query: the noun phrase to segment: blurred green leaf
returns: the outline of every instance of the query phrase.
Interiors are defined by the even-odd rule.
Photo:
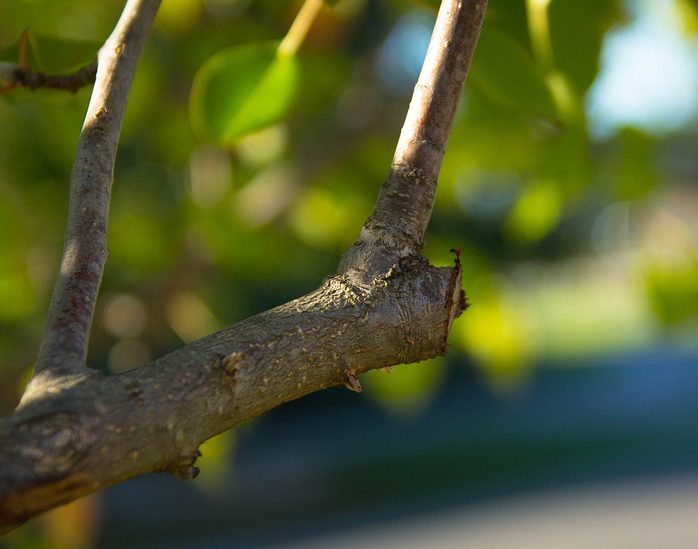
[[[343,187],[339,186],[332,188],[313,187],[304,192],[299,198],[289,213],[288,219],[291,227],[301,240],[310,245],[322,248],[335,248],[340,250],[350,245],[361,225],[362,217],[370,213],[370,203],[366,203],[349,185]]]
[[[507,218],[506,225],[506,230],[510,237],[520,242],[535,242],[545,237],[556,225],[560,218],[562,211],[562,201],[558,187],[551,182],[543,181],[526,188]]]
[[[651,305],[656,315],[664,324],[675,325],[698,317],[698,258],[694,257],[672,265],[660,264],[651,265],[647,272],[645,282]]]
[[[530,44],[529,28],[528,25],[526,0],[488,0],[484,26],[486,28],[495,28],[512,38],[528,51]]]
[[[172,249],[174,243],[170,241],[172,234],[162,230],[160,223],[151,216],[141,212],[135,212],[116,209],[111,217],[110,224],[110,254],[114,261],[125,265],[131,270],[139,272],[157,271],[164,268],[173,260]]]
[[[5,45],[12,42],[25,29],[30,28],[38,34],[45,36],[58,36],[67,38],[96,41],[102,43],[113,27],[124,6],[123,0],[102,0],[98,2],[83,0],[1,0],[0,5],[0,44]]]
[[[234,47],[217,53],[203,65],[195,77],[190,100],[190,115],[193,128],[201,138],[212,141],[222,146],[231,146],[241,137],[263,129],[277,123],[287,114],[295,95],[299,76],[297,62],[294,57],[277,53],[278,42],[261,42]]]
[[[50,74],[62,74],[76,70],[94,61],[101,44],[96,42],[38,35],[31,31],[26,31],[26,61],[29,68]],[[15,62],[19,60],[20,39],[12,45],[0,51],[0,60]]]
[[[29,280],[28,280],[22,264],[0,265],[0,300],[3,304],[0,308],[0,322],[18,320],[28,316],[32,313],[35,305],[34,292]]]
[[[369,372],[362,377],[366,390],[366,394],[374,399],[391,411],[402,414],[413,414],[418,412],[428,404],[443,381],[446,371],[446,365],[444,359],[431,359],[417,364],[401,365],[391,370],[389,374],[385,371],[375,370]]]
[[[698,0],[677,0],[677,9],[680,15],[682,30],[687,34],[694,34],[698,32]]]
[[[581,98],[595,78],[599,68],[599,57],[605,32],[621,18],[622,12],[619,0],[589,0],[582,2],[575,0],[553,0],[548,11],[550,37],[556,69],[561,70]]]
[[[413,3],[426,8],[430,8],[437,11],[440,5],[440,0],[413,0]]]
[[[454,335],[456,342],[462,346],[463,350],[472,356],[486,380],[493,389],[506,391],[518,388],[523,383],[530,372],[536,344],[535,326],[531,325],[529,318],[513,304],[496,293],[488,296],[473,296],[473,306],[454,325]]]
[[[476,49],[470,72],[470,81],[493,100],[512,111],[533,116],[556,117],[555,105],[550,91],[542,75],[535,66],[529,53],[518,43],[507,35],[494,29],[485,28],[482,32]]]
[[[632,129],[624,129],[618,136],[618,141],[617,145],[619,149],[616,160],[614,174],[618,198],[622,200],[635,199],[646,196],[657,184],[657,171],[654,164],[656,156],[654,142],[650,136],[640,131]]]
[[[535,169],[543,178],[553,180],[567,196],[571,196],[589,186],[593,180],[595,168],[590,152],[589,138],[586,127],[582,124],[567,123],[562,127],[551,130],[551,135],[545,141]]]
[[[205,441],[200,447],[201,456],[196,462],[200,470],[200,474],[195,485],[203,491],[214,495],[229,490],[229,480],[233,466],[233,457],[237,439],[235,430],[230,430]]]

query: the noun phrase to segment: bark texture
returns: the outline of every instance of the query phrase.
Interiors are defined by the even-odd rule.
[[[195,478],[199,444],[207,439],[284,402],[339,383],[360,392],[357,376],[367,370],[422,360],[444,354],[451,323],[465,308],[458,254],[455,267],[435,268],[420,253],[422,239],[431,211],[439,168],[462,86],[482,22],[486,0],[443,0],[428,53],[402,132],[391,171],[380,192],[374,214],[367,221],[354,246],[344,255],[337,274],[327,278],[316,291],[197,341],[136,370],[106,377],[84,366],[85,348],[105,256],[106,220],[114,152],[136,58],[159,3],[155,0],[129,0],[118,26],[100,54],[97,80],[75,165],[63,267],[55,291],[37,372],[15,413],[0,422],[0,532],[8,531],[39,513],[125,479],[153,471],[169,472],[184,478]]]
[[[443,0],[441,5],[426,56],[397,145],[389,174],[380,191],[373,215],[366,221],[357,240],[344,256],[340,265],[340,272],[353,271],[355,276],[367,283],[378,273],[384,272],[402,257],[419,254],[423,244],[423,238],[432,210],[440,168],[461,92],[483,21],[487,0]]]
[[[294,301],[248,319],[135,370],[118,375],[63,385],[55,396],[26,404],[1,425],[0,445],[0,525],[19,524],[36,513],[127,478],[153,471],[168,471],[186,479],[196,477],[195,463],[200,442],[282,403],[329,386],[343,384],[356,387],[356,376],[370,369],[421,360],[445,353],[450,319],[461,311],[459,269],[430,267],[424,260],[408,259],[369,289],[357,286],[341,275],[328,278],[319,289]]]
[[[107,223],[115,157],[128,96],[139,56],[160,3],[160,0],[129,0],[113,32],[99,52],[96,81],[83,126],[71,177],[70,203],[61,265],[49,308],[36,371],[44,374],[39,380],[84,370],[88,339],[95,305],[107,255]]]

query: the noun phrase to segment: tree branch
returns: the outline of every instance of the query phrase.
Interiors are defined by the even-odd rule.
[[[423,244],[423,237],[431,214],[440,168],[461,92],[483,21],[487,0],[443,0],[437,18],[426,56],[401,133],[388,177],[380,191],[373,215],[365,223],[355,243],[343,256],[338,269],[339,273],[349,273],[362,283],[369,284],[373,278],[385,272],[402,257],[419,254]]]
[[[62,261],[50,304],[34,380],[23,398],[24,402],[41,389],[41,385],[57,375],[83,372],[87,345],[94,309],[107,255],[106,248],[107,221],[116,152],[127,99],[139,55],[159,6],[160,0],[128,0],[116,27],[99,52],[95,85],[84,123],[72,172],[69,210]]]
[[[450,324],[465,308],[459,259],[454,267],[435,268],[418,251],[431,208],[440,163],[462,83],[481,25],[485,1],[444,0],[432,39],[429,56],[405,124],[390,175],[379,196],[376,209],[351,252],[346,255],[339,273],[325,280],[318,290],[195,342],[136,370],[112,376],[68,374],[54,377],[30,391],[14,414],[0,423],[0,531],[8,531],[41,512],[120,481],[148,472],[164,471],[193,479],[199,445],[205,440],[282,403],[339,383],[360,391],[357,376],[371,369],[418,361],[446,353]],[[80,365],[84,357],[84,342],[93,304],[75,316],[66,312],[72,331],[48,324],[69,339],[62,342],[53,333],[42,351],[45,367],[56,373],[65,365]],[[118,128],[111,123],[101,127],[104,117],[113,121],[118,114],[99,97],[112,91],[98,85],[104,66],[100,56],[100,72],[83,140],[97,139],[98,146],[115,145]],[[90,267],[88,285],[83,288],[75,271],[83,252],[71,247],[72,237],[80,244],[85,235],[75,234],[67,240],[65,278],[76,285],[62,283],[72,297],[95,296],[102,271]],[[94,161],[79,155],[76,167],[77,192],[92,193],[81,167]],[[108,185],[99,188],[94,198],[103,216],[108,200]],[[92,225],[79,216],[72,231],[92,230]],[[89,168],[103,181],[112,164]],[[103,250],[87,242],[95,261],[103,262]],[[124,81],[111,80],[124,98],[128,88]],[[127,5],[144,7],[148,0],[134,0]],[[60,360],[46,351],[49,347],[64,357]],[[108,110],[101,114],[92,106],[99,104]],[[100,243],[104,236],[104,226],[98,226]],[[147,4],[154,14],[157,2]],[[113,163],[113,152],[106,158]]]
[[[183,348],[148,365],[123,374],[61,387],[60,398],[37,399],[0,425],[0,528],[18,524],[39,512],[133,476],[155,471],[167,471],[191,479],[199,472],[194,467],[200,442],[282,403],[333,385],[346,384],[356,387],[356,376],[370,369],[417,361],[445,353],[450,318],[460,312],[460,277],[460,270],[430,267],[426,261],[414,258],[404,262],[371,291],[354,285],[343,276],[328,278],[318,291],[244,321]]]
[[[0,79],[8,83],[1,91],[13,88],[17,86],[27,87],[33,90],[40,88],[46,88],[64,90],[75,92],[82,87],[94,83],[97,69],[97,60],[71,73],[63,75],[51,75],[25,68],[15,63],[4,62],[0,61]]]

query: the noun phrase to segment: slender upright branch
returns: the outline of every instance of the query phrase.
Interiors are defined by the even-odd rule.
[[[75,92],[80,88],[94,83],[97,69],[97,60],[71,73],[60,75],[54,75],[32,70],[21,66],[20,64],[7,62],[0,62],[0,79],[6,83],[5,87],[0,88],[0,92],[19,86],[26,87],[31,89],[46,88]]]
[[[487,0],[443,0],[437,18],[426,56],[401,133],[388,177],[382,187],[372,216],[366,221],[356,242],[343,257],[338,270],[343,273],[350,273],[365,284],[390,269],[399,258],[419,254],[433,205],[440,168],[461,92],[483,21]]]
[[[62,262],[49,309],[37,366],[37,376],[41,373],[55,374],[80,372],[84,366],[87,345],[94,309],[107,255],[106,244],[108,212],[116,152],[127,100],[139,56],[161,0],[128,0],[116,27],[99,52],[95,85],[81,134],[71,178],[70,202]]]

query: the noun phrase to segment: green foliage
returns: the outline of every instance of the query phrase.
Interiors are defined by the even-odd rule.
[[[29,29],[23,33],[21,38],[14,44],[0,51],[0,60],[16,62],[20,59],[20,44],[24,44],[26,59],[26,63],[29,68],[49,74],[59,74],[71,72],[84,66],[94,61],[98,50],[101,44],[97,42],[38,35]]]
[[[657,169],[655,165],[657,155],[654,150],[655,144],[654,140],[645,133],[631,129],[626,129],[618,135],[618,153],[615,165],[617,195],[620,200],[629,200],[641,198],[646,196],[657,186]]]
[[[143,365],[189,341],[310,291],[335,270],[341,253],[355,238],[386,175],[412,90],[389,90],[375,72],[386,39],[409,10],[437,11],[439,0],[332,0],[314,23],[298,55],[279,54],[277,39],[289,29],[301,3],[272,0],[165,0],[141,59],[128,104],[116,165],[109,230],[109,257],[91,336],[89,363],[107,372]],[[453,265],[452,247],[462,248],[463,284],[471,306],[452,326],[448,357],[363,375],[364,397],[405,419],[424,411],[458,368],[469,368],[477,381],[503,396],[525,388],[539,367],[594,363],[596,355],[646,347],[670,339],[695,347],[698,305],[697,119],[690,120],[682,130],[654,135],[629,127],[599,139],[589,130],[586,103],[598,80],[603,45],[610,32],[632,17],[631,8],[665,3],[612,0],[489,0],[485,23],[447,149],[424,253],[436,266]],[[11,411],[30,375],[60,258],[71,168],[90,89],[75,94],[17,89],[0,96],[0,411]],[[0,0],[0,60],[18,62],[20,34],[28,28],[27,61],[31,68],[52,73],[68,72],[92,61],[123,7],[124,0]],[[19,531],[19,545],[80,547],[90,543],[88,498]],[[230,486],[230,465],[237,434],[230,431],[203,444],[199,487],[211,495]],[[680,13],[675,39],[698,33],[698,0],[672,0]],[[128,329],[119,331],[108,318],[115,313]],[[418,64],[418,51],[396,52]],[[645,69],[665,78],[665,70],[648,63]]]
[[[296,92],[298,77],[298,68],[296,58],[278,51],[278,42],[264,42],[235,47],[218,53],[203,65],[197,74],[192,87],[190,109],[192,125],[200,137],[210,140],[222,146],[231,146],[241,137],[277,123],[287,114]]]
[[[409,415],[419,413],[428,404],[435,393],[440,388],[446,373],[446,365],[444,359],[433,359],[407,367],[396,368],[389,372],[379,370],[370,372],[364,377],[365,381],[366,394],[397,414]]]
[[[619,0],[586,0],[582,3],[578,0],[552,0],[549,9],[550,40],[552,45],[555,67],[563,73],[572,85],[577,95],[581,97],[588,89],[594,80],[599,70],[599,59],[604,35],[614,23],[618,22],[622,15]]]
[[[508,215],[506,222],[506,229],[512,238],[525,242],[535,242],[546,236],[556,225],[562,214],[562,200],[558,186],[550,182],[540,182],[526,188]]]
[[[540,71],[534,64],[530,55],[513,39],[500,31],[484,28],[481,34],[477,48],[477,54],[473,61],[470,74],[471,81],[486,93],[489,98],[508,109],[531,116],[545,116],[552,119],[557,115],[552,96]]]
[[[123,7],[122,0],[103,0],[99,2],[92,2],[85,0],[40,0],[36,1],[18,0],[3,0],[0,4],[0,46],[4,47],[16,41],[24,30],[29,29],[38,35],[73,40],[93,41],[101,43],[111,30]]]
[[[656,263],[649,267],[646,278],[647,289],[651,304],[659,319],[666,324],[675,325],[690,321],[694,322],[698,320],[698,263],[698,257],[690,257],[672,265]]]
[[[129,102],[115,173],[104,296],[127,292],[138,296],[149,316],[142,333],[127,339],[108,330],[102,307],[96,313],[90,361],[104,370],[155,357],[216,326],[225,325],[305,293],[336,268],[340,255],[356,236],[386,174],[411,92],[384,88],[375,67],[387,37],[408,10],[435,10],[435,1],[339,2],[318,17],[297,57],[279,53],[276,40],[290,27],[300,3],[179,0],[164,4],[139,66]],[[464,286],[473,305],[453,326],[450,357],[469,360],[492,388],[516,389],[543,358],[587,355],[650,342],[660,327],[690,324],[695,318],[695,262],[659,254],[629,277],[630,259],[680,240],[680,258],[695,257],[694,215],[675,184],[677,165],[687,180],[694,176],[695,131],[652,136],[629,127],[600,141],[591,137],[587,125],[585,98],[598,78],[601,47],[611,28],[627,18],[618,0],[528,2],[524,0],[490,0],[486,21],[447,150],[425,252],[435,264],[452,265],[451,247],[463,248]],[[17,378],[33,360],[61,249],[70,170],[90,90],[74,94],[18,90],[0,96],[0,377],[7,377],[0,399],[10,408]],[[9,0],[0,3],[1,59],[17,61],[20,31],[30,27],[29,64],[47,72],[69,71],[90,62],[119,14],[121,1]],[[366,377],[366,393],[397,413],[418,413],[449,375],[450,362],[435,361]],[[695,13],[695,0],[681,1],[682,13]],[[681,32],[695,32],[687,15]],[[628,217],[608,215],[625,210]]]

